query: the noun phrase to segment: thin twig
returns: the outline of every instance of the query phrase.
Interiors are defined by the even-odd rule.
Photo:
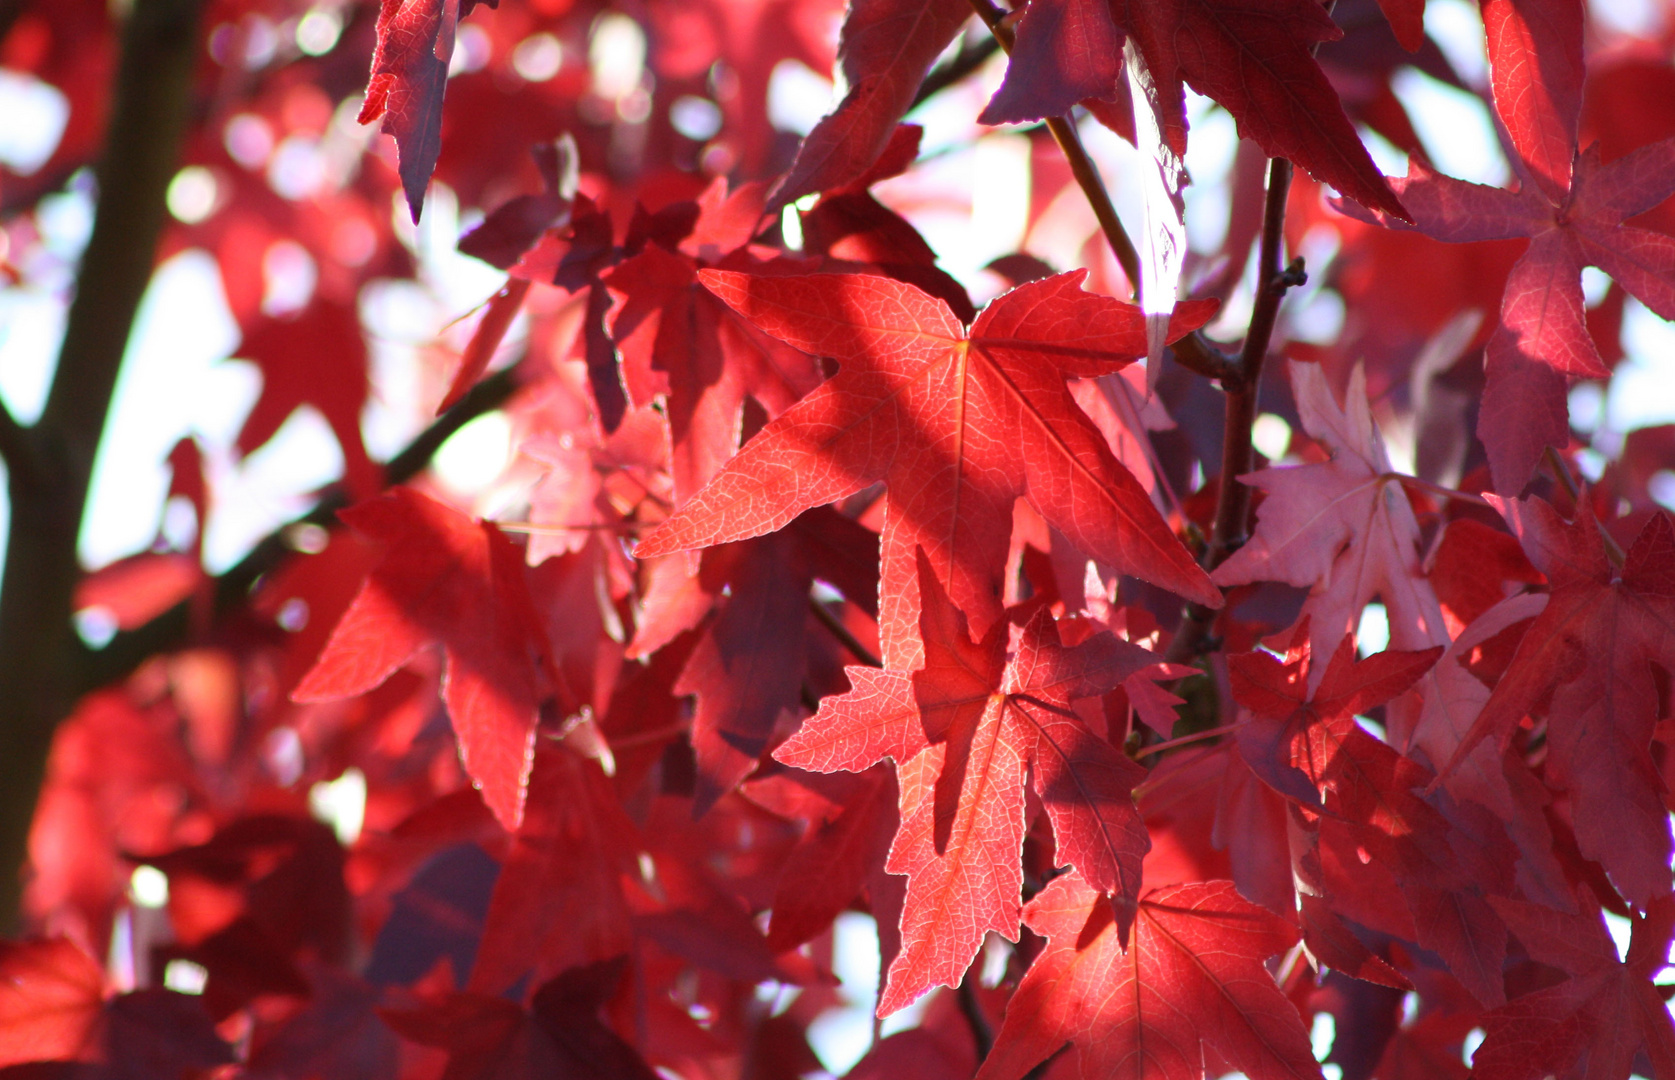
[[[1163,752],[1207,739],[1230,733],[1242,725],[1235,723],[1212,728],[1141,748],[1132,755],[1136,759]]]
[[[864,665],[876,668],[883,668],[881,660],[869,650],[814,596],[810,595],[808,603],[810,610],[817,620],[858,660]]]
[[[960,50],[945,64],[931,71],[923,81],[908,110],[910,112],[941,91],[959,82],[982,66],[1000,50],[999,41],[992,36],[973,43],[963,44]]]
[[[1141,276],[1138,252],[1122,225],[1096,166],[1083,145],[1076,128],[1068,117],[1047,117],[1045,123],[1064,155],[1074,178],[1083,192],[1119,264],[1130,281],[1135,302],[1141,299]],[[990,0],[971,0],[973,8],[1009,55],[1014,45],[1014,30],[1004,21],[1007,14]]]
[[[987,1058],[993,1046],[994,1034],[976,993],[976,981],[969,971],[960,984],[957,995],[960,1010],[972,1034],[976,1052],[976,1058],[979,1065]]]
[[[1491,506],[1482,496],[1449,488],[1409,475],[1391,472],[1382,474],[1379,479],[1383,481],[1393,481],[1419,489],[1434,497],[1448,501],[1462,501],[1485,507]]]
[[[1239,377],[1240,372],[1237,362],[1216,348],[1197,330],[1172,343],[1170,348],[1177,363],[1199,375],[1226,383]]]

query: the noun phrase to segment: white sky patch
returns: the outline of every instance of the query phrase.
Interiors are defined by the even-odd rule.
[[[433,457],[432,467],[439,481],[456,497],[467,498],[482,493],[502,472],[510,459],[512,444],[512,427],[509,417],[503,411],[494,411],[475,418],[463,426],[445,441]]]
[[[330,52],[337,44],[343,28],[341,18],[335,11],[324,8],[315,8],[304,15],[297,23],[295,36],[298,47],[303,53],[312,56],[320,56]]]
[[[163,908],[169,901],[169,882],[165,873],[155,867],[147,865],[139,865],[133,872],[130,879],[129,894],[133,902],[138,906],[150,909]]]
[[[1225,240],[1231,203],[1230,193],[1225,184],[1237,153],[1238,140],[1235,123],[1229,113],[1218,107],[1209,99],[1188,90],[1186,100],[1190,134],[1185,161],[1190,181],[1184,192],[1186,207],[1185,220],[1189,244],[1193,250],[1206,254],[1218,250]]]
[[[1444,173],[1467,181],[1500,187],[1506,184],[1512,172],[1499,147],[1493,121],[1484,101],[1477,96],[1437,80],[1411,67],[1403,67],[1392,78],[1392,90],[1405,106],[1414,126],[1437,169]]]
[[[227,427],[227,400],[214,392],[224,386],[215,370],[220,359],[231,352],[239,337],[225,300],[214,259],[196,248],[174,257],[160,267],[142,302],[119,377],[111,413],[95,464],[87,514],[81,528],[79,551],[84,564],[95,568],[148,546],[156,532],[169,478],[165,460],[178,439],[195,430]]]
[[[344,460],[340,446],[323,416],[310,405],[295,409],[272,438],[235,468],[226,457],[221,457],[222,468],[211,467],[211,483],[215,497],[205,535],[204,555],[207,568],[217,573],[236,563],[258,540],[305,511],[312,501],[311,493],[342,475]]]
[[[1289,449],[1292,433],[1290,426],[1282,417],[1272,413],[1263,413],[1257,417],[1252,426],[1252,442],[1256,449],[1271,461],[1277,461],[1283,458]]]
[[[622,97],[639,88],[643,76],[648,44],[644,31],[636,21],[626,14],[612,12],[601,15],[593,25],[588,53],[593,91],[603,97],[614,100]]]
[[[1357,132],[1378,170],[1388,176],[1401,176],[1407,173],[1407,155],[1392,144],[1382,136],[1365,125],[1357,125]]]
[[[46,163],[58,146],[69,117],[69,102],[60,90],[34,76],[0,68],[0,114],[7,118],[0,126],[0,162],[20,175],[29,175]]]
[[[1628,357],[1615,371],[1607,394],[1606,425],[1615,431],[1624,433],[1637,428],[1675,422],[1675,327],[1660,318],[1631,297],[1625,305],[1622,328],[1622,341]]]
[[[183,994],[194,995],[201,995],[208,980],[208,972],[204,967],[191,961],[182,959],[174,959],[169,962],[164,972],[163,983],[167,989]]]
[[[1382,603],[1370,603],[1363,609],[1359,623],[1356,637],[1358,650],[1363,658],[1385,650],[1389,646],[1390,634],[1388,611]]]
[[[64,330],[65,309],[58,297],[41,288],[0,289],[0,398],[17,419],[26,424],[34,423],[43,409],[56,363],[56,352]]]
[[[1630,919],[1609,911],[1602,911],[1603,918],[1616,950],[1620,961],[1626,961],[1634,924]]]
[[[1007,133],[997,133],[978,140],[973,159],[971,212],[964,256],[949,259],[950,264],[959,266],[974,278],[979,268],[996,258],[1022,248],[1027,227],[1031,185],[1030,142],[1026,136]]]
[[[536,83],[548,81],[558,74],[563,65],[563,51],[559,41],[553,34],[541,32],[524,39],[513,49],[512,66],[519,76],[529,82]]]
[[[367,780],[359,768],[349,767],[338,779],[315,783],[309,791],[308,802],[311,815],[317,820],[332,827],[340,843],[346,848],[353,846],[361,833],[364,821],[367,796]]]
[[[1667,23],[1661,5],[1653,0],[1590,0],[1590,13],[1593,19],[1614,31],[1643,38],[1656,38]]]
[[[807,1035],[810,1045],[828,1072],[840,1076],[847,1073],[870,1049],[872,1041],[873,1011],[879,987],[880,961],[876,925],[871,916],[855,912],[844,912],[833,923],[833,969],[841,983],[840,994],[846,1004],[822,1013],[808,1026]]]
[[[1482,1028],[1474,1028],[1466,1034],[1462,1044],[1462,1058],[1465,1063],[1471,1065],[1473,1056],[1485,1040],[1486,1034]]]
[[[833,82],[797,60],[787,59],[776,64],[770,76],[768,91],[768,118],[774,128],[806,136],[835,103]]]
[[[1425,7],[1423,20],[1426,33],[1443,53],[1463,81],[1472,86],[1487,86],[1488,72],[1487,48],[1484,26],[1478,4],[1469,0],[1431,0]],[[1620,0],[1607,0],[1615,5]]]

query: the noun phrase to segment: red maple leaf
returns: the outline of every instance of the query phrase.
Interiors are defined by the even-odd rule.
[[[1517,998],[1481,1017],[1485,1038],[1473,1057],[1473,1076],[1486,1080],[1529,1080],[1548,1075],[1575,1075],[1569,1069],[1586,1053],[1588,1077],[1627,1077],[1639,1052],[1646,1052],[1656,1077],[1675,1076],[1675,1023],[1652,977],[1666,966],[1675,919],[1675,900],[1665,894],[1651,904],[1644,915],[1632,915],[1633,929],[1626,957],[1620,960],[1591,891],[1579,887],[1576,895],[1577,913],[1567,914],[1528,902],[1496,898],[1491,902],[1533,958],[1572,976],[1568,980]]]
[[[268,442],[298,407],[312,404],[326,420],[343,451],[346,483],[353,492],[368,496],[382,487],[382,471],[369,457],[361,435],[361,415],[368,398],[367,353],[359,316],[353,301],[339,303],[321,296],[292,317],[262,318],[247,331],[235,355],[252,361],[262,372],[262,393],[240,431],[237,448],[246,455]]]
[[[0,1067],[6,1075],[75,1078],[79,1080],[164,1080],[234,1062],[233,1050],[218,1037],[200,999],[158,988],[105,997],[104,971],[80,948],[62,937],[18,943],[0,940]]]
[[[1446,643],[1449,637],[1440,605],[1420,566],[1420,531],[1411,506],[1391,465],[1369,408],[1364,376],[1359,366],[1352,372],[1345,405],[1340,408],[1320,365],[1293,362],[1290,367],[1293,389],[1304,428],[1331,453],[1328,462],[1270,468],[1239,479],[1264,492],[1254,536],[1214,572],[1211,579],[1222,586],[1277,580],[1312,590],[1302,612],[1310,620],[1314,654],[1325,655],[1344,635],[1357,632],[1362,612],[1376,596],[1388,608],[1391,646],[1409,651]]]
[[[773,900],[768,946],[778,952],[797,946],[827,928],[865,886],[882,876],[885,859],[897,827],[897,785],[888,766],[878,765],[856,776],[841,772],[825,776],[792,769],[747,785],[747,797],[784,817],[806,817],[808,829],[787,857]],[[884,921],[875,895],[873,905],[874,916]]]
[[[1659,719],[1659,695],[1654,665],[1667,669],[1675,652],[1675,526],[1666,512],[1652,515],[1618,568],[1610,562],[1590,505],[1584,499],[1575,522],[1565,522],[1549,504],[1534,498],[1496,501],[1536,567],[1546,575],[1551,590],[1494,691],[1444,770],[1450,774],[1488,735],[1500,736],[1504,744],[1527,713],[1545,711],[1548,720],[1546,780],[1554,789],[1570,792],[1576,839],[1583,854],[1602,863],[1628,899],[1641,906],[1670,889],[1671,826],[1663,805],[1663,785],[1650,754],[1653,731]]]
[[[815,508],[778,533],[706,551],[699,577],[686,579],[708,593],[716,608],[672,691],[677,695],[696,694],[691,734],[697,769],[693,811],[701,815],[754,768],[783,713],[797,714],[807,666],[809,590],[815,578],[840,584],[862,609],[875,612],[877,535],[828,508]]]
[[[600,962],[575,967],[548,981],[536,991],[527,1011],[512,1000],[470,992],[458,992],[414,1010],[381,1010],[381,1014],[400,1035],[419,1043],[447,1050],[451,1056],[442,1080],[519,1080],[558,1075],[585,1080],[654,1080],[656,1075],[635,1050],[599,1018],[599,1013],[611,997],[628,966],[628,957],[620,956]]]
[[[418,222],[426,189],[440,153],[443,100],[458,19],[468,15],[479,2],[494,9],[500,0],[382,0],[377,22],[377,40],[366,96],[357,119],[363,126],[384,117],[384,129],[394,136],[398,147],[399,169],[412,218]]]
[[[1187,138],[1183,83],[1221,104],[1237,121],[1240,134],[1257,142],[1267,154],[1292,160],[1318,178],[1365,205],[1405,219],[1402,207],[1371,159],[1344,110],[1338,94],[1312,55],[1311,46],[1343,37],[1326,10],[1312,0],[1253,3],[1248,0],[1170,0],[1161,3],[1130,0],[1032,0],[1017,25],[1016,41],[1003,83],[978,119],[986,124],[1015,123],[1063,114],[1077,101],[1109,101],[1128,96],[1122,55],[1125,38],[1132,34],[1148,73],[1147,95],[1169,146],[1177,156],[1185,155]]]
[[[850,5],[839,40],[838,61],[848,90],[841,103],[804,138],[795,160],[773,194],[775,204],[784,204],[811,193],[845,186],[868,170],[888,145],[898,122],[907,111],[931,65],[973,14],[967,0],[858,0]]]
[[[1477,838],[1479,820],[1455,812],[1455,818],[1419,794],[1431,777],[1425,769],[1361,728],[1354,716],[1403,693],[1434,665],[1442,647],[1416,652],[1384,652],[1356,662],[1352,638],[1343,637],[1313,695],[1306,694],[1311,650],[1300,640],[1282,661],[1262,651],[1229,657],[1234,695],[1254,716],[1238,731],[1239,752],[1255,773],[1276,790],[1306,807],[1318,837],[1318,885],[1335,901],[1367,884],[1360,867],[1391,875],[1406,901],[1420,943],[1442,956],[1450,969],[1480,1000],[1493,1005],[1505,999],[1500,982],[1505,933],[1483,893],[1510,887],[1511,860],[1495,843],[1499,835]]]
[[[0,1066],[81,1057],[95,1045],[100,1016],[104,1006],[104,977],[101,968],[81,949],[64,938],[22,943],[0,942]]]
[[[738,448],[745,399],[752,398],[774,417],[819,383],[820,373],[810,357],[762,333],[722,303],[698,282],[701,267],[719,265],[761,273],[773,269],[744,250],[762,221],[763,193],[760,185],[747,185],[728,195],[725,180],[718,180],[699,198],[700,217],[676,253],[652,244],[602,277],[613,303],[606,325],[621,356],[621,372],[630,403],[644,407],[663,397],[670,449],[670,466],[677,503],[684,502],[718,471]]]
[[[836,358],[841,370],[749,441],[717,477],[639,544],[643,557],[746,538],[780,528],[804,509],[837,500],[882,479],[887,483],[880,612],[886,664],[904,670],[916,666],[914,596],[898,584],[913,580],[916,548],[924,548],[939,579],[982,636],[998,617],[1015,500],[1022,495],[1078,548],[1097,559],[1202,603],[1219,606],[1220,596],[1073,399],[1064,380],[1095,377],[1118,369],[1146,352],[1144,317],[1137,307],[1080,291],[1080,272],[1020,286],[990,304],[967,333],[942,301],[888,278],[831,275],[762,277],[706,270],[700,277],[710,289],[757,326],[811,354]],[[1203,322],[1212,304],[1181,304],[1170,326],[1172,338]]]
[[[1060,644],[1052,616],[1039,606],[1021,627],[997,623],[980,643],[968,638],[965,617],[944,596],[921,552],[919,566],[924,666],[914,671],[847,668],[855,690],[823,701],[820,712],[775,753],[781,761],[815,771],[862,771],[886,756],[897,762],[901,786],[901,824],[887,867],[910,878],[902,923],[903,944],[878,1007],[882,1016],[906,1005],[933,984],[956,985],[989,929],[1015,940],[1021,904],[1026,775],[1030,776],[1052,823],[1060,862],[1078,867],[1094,887],[1115,896],[1123,934],[1131,917],[1148,836],[1129,793],[1144,772],[1087,727],[1069,707],[1072,701],[1105,693],[1158,660],[1154,654],[1102,632],[1069,649]]]
[[[402,488],[343,512],[341,517],[360,533],[389,547],[338,625],[315,666],[292,693],[296,702],[323,701],[364,693],[385,680],[423,648],[442,644],[447,661],[443,693],[467,770],[482,789],[484,800],[508,829],[515,830],[521,817],[538,711],[557,683],[545,631],[529,598],[522,553],[491,523],[475,521],[410,489]]]
[[[1014,992],[994,1047],[977,1076],[979,1080],[1017,1080],[1068,1042],[1073,1045],[1081,1077],[1131,1076],[1148,1080],[1199,1080],[1210,1062],[1220,1062],[1256,1080],[1321,1077],[1300,1014],[1275,983],[1262,962],[1296,944],[1298,931],[1276,916],[1240,898],[1230,882],[1214,881],[1156,889],[1140,901],[1130,944],[1122,948],[1109,900],[1072,872],[1055,880],[1026,908],[1026,922],[1050,941]]]
[[[537,984],[574,966],[597,962],[622,953],[633,945],[629,914],[622,890],[623,876],[638,873],[636,859],[643,846],[600,768],[562,745],[537,748],[529,784],[530,796],[525,816],[506,854],[494,889],[467,989],[486,994],[502,994],[533,969]]]
[[[1123,33],[1113,20],[1112,5],[1105,0],[1031,0],[1017,24],[1004,80],[978,118],[985,124],[1017,123],[1062,115],[1081,99],[1114,100],[1125,77],[1123,61]]]
[[[1460,242],[1529,238],[1531,244],[1513,268],[1502,299],[1499,327],[1487,343],[1485,396],[1477,430],[1488,450],[1496,489],[1509,496],[1522,489],[1544,447],[1568,445],[1566,390],[1571,379],[1609,376],[1587,326],[1579,274],[1585,266],[1597,266],[1663,318],[1675,318],[1675,238],[1623,223],[1675,194],[1675,140],[1653,143],[1606,164],[1596,145],[1578,153],[1578,123],[1582,98],[1582,21],[1580,9],[1559,0],[1497,0],[1484,6],[1496,106],[1514,145],[1521,186],[1514,192],[1453,179],[1413,161],[1406,178],[1392,180],[1417,229],[1438,240]]]

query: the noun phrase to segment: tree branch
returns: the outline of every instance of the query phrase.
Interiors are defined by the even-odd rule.
[[[1239,378],[1240,370],[1236,360],[1224,354],[1207,340],[1200,332],[1194,331],[1175,342],[1169,347],[1174,358],[1178,364],[1199,375],[1225,383]]]
[[[0,42],[3,42],[18,19],[22,14],[27,4],[27,0],[0,0]]]
[[[38,468],[33,438],[29,430],[19,423],[9,409],[0,403],[0,458],[4,461],[9,472],[28,472]]]
[[[811,595],[809,599],[810,610],[817,620],[863,665],[876,668],[883,668],[881,660],[869,650],[818,600]]]
[[[1285,212],[1292,174],[1292,164],[1285,159],[1271,158],[1258,263],[1258,291],[1246,337],[1234,370],[1221,379],[1226,396],[1222,461],[1216,512],[1209,541],[1200,561],[1206,570],[1212,571],[1246,542],[1252,489],[1237,479],[1253,469],[1252,425],[1256,415],[1260,377],[1281,303],[1287,290],[1306,281],[1300,257],[1282,268]],[[1206,643],[1217,612],[1199,605],[1188,605],[1181,625],[1165,656],[1174,663],[1196,658]]]
[[[71,623],[74,590],[80,576],[77,543],[93,465],[135,313],[151,275],[165,212],[165,190],[175,171],[189,110],[203,0],[136,0],[126,22],[105,145],[97,168],[98,198],[93,229],[82,261],[53,380],[40,421],[30,431],[35,466],[8,472],[12,522],[0,595],[0,934],[18,929],[28,837],[54,731],[76,702],[80,646]]]
[[[1063,153],[1075,179],[1087,199],[1116,258],[1130,282],[1136,303],[1141,299],[1141,273],[1138,253],[1120,221],[1095,164],[1087,153],[1075,126],[1068,117],[1047,117],[1045,123]],[[971,0],[973,8],[1002,47],[1010,55],[1014,42],[1014,32],[1005,19],[1006,13],[990,0]]]

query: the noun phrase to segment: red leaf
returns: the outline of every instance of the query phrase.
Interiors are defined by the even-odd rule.
[[[1488,343],[1487,380],[1478,432],[1488,449],[1496,490],[1509,496],[1522,489],[1545,445],[1564,447],[1570,439],[1565,395],[1570,379],[1608,376],[1586,324],[1579,273],[1587,266],[1598,266],[1660,316],[1675,319],[1675,238],[1622,224],[1675,193],[1675,139],[1653,144],[1604,165],[1596,147],[1575,155],[1575,115],[1558,127],[1573,133],[1564,171],[1544,180],[1542,168],[1552,169],[1552,129],[1526,126],[1529,143],[1519,148],[1541,159],[1527,164],[1536,175],[1516,193],[1441,176],[1413,160],[1407,177],[1393,181],[1417,229],[1438,240],[1462,242],[1530,237],[1530,246],[1511,271],[1502,300],[1500,325]],[[1545,60],[1524,62],[1525,78],[1533,67],[1549,68]],[[1531,87],[1526,95],[1505,95],[1514,103],[1538,92]],[[1346,205],[1339,207],[1358,217],[1363,213]],[[1497,108],[1510,108],[1497,93]]]
[[[1303,427],[1331,453],[1330,460],[1315,464],[1269,468],[1240,479],[1264,492],[1254,536],[1215,571],[1211,579],[1224,586],[1267,580],[1284,582],[1311,590],[1302,612],[1310,619],[1310,641],[1316,656],[1326,656],[1344,635],[1357,632],[1364,607],[1376,597],[1388,608],[1391,646],[1413,651],[1449,641],[1441,606],[1420,567],[1420,530],[1409,501],[1395,475],[1368,406],[1364,377],[1359,367],[1352,373],[1345,406],[1339,406],[1319,365],[1292,362],[1290,371]],[[1325,670],[1317,668],[1312,679],[1317,682]]]
[[[1654,665],[1668,665],[1675,633],[1675,527],[1663,511],[1649,518],[1619,571],[1607,558],[1591,509],[1584,501],[1575,522],[1565,522],[1549,504],[1534,499],[1497,501],[1536,567],[1547,576],[1551,587],[1547,602],[1520,643],[1509,667],[1444,770],[1450,774],[1489,735],[1505,741],[1527,713],[1544,710],[1548,718],[1548,784],[1571,795],[1578,844],[1583,854],[1604,864],[1626,896],[1640,907],[1670,889],[1671,830],[1650,748],[1659,710]]]
[[[328,422],[343,452],[347,485],[358,495],[370,495],[382,487],[381,470],[369,457],[361,435],[361,413],[368,399],[367,356],[359,316],[353,301],[337,302],[321,297],[292,317],[265,318],[247,331],[236,355],[254,362],[262,373],[262,393],[239,433],[238,448],[246,456],[269,441],[298,407],[313,405]]]
[[[912,592],[897,585],[912,580],[915,548],[924,547],[939,578],[982,635],[1000,614],[1000,578],[1011,534],[1013,502],[1022,495],[1081,549],[1099,560],[1213,606],[1221,602],[1215,590],[1071,397],[1063,381],[1115,371],[1145,352],[1144,318],[1136,307],[1080,291],[1076,274],[1020,286],[988,306],[967,335],[944,303],[890,279],[845,276],[761,277],[705,271],[704,283],[752,322],[805,351],[837,358],[841,371],[753,438],[713,481],[642,542],[636,554],[645,557],[759,535],[781,527],[803,509],[847,496],[880,479],[888,484],[881,619],[886,663],[899,668],[914,667]],[[1209,314],[1208,305],[1182,304],[1170,329],[1177,337]]]
[[[1108,901],[1073,873],[1057,879],[1027,907],[1026,921],[1049,941],[1014,993],[993,1049],[978,1074],[979,1080],[1016,1080],[1070,1041],[1084,1077],[1127,1075],[1159,1080],[1196,1080],[1203,1075],[1207,1056],[1256,1080],[1320,1076],[1300,1014],[1275,985],[1262,961],[1295,945],[1298,931],[1277,917],[1241,899],[1228,882],[1204,882],[1153,891],[1140,902],[1129,948],[1120,947]]]
[[[462,759],[490,807],[507,828],[515,830],[521,818],[538,708],[554,689],[548,643],[528,594],[521,552],[490,523],[472,521],[448,507],[406,488],[402,488],[343,512],[342,517],[360,533],[389,547],[336,629],[316,665],[292,693],[294,701],[324,701],[362,693],[378,685],[425,647],[440,644],[445,652],[444,698],[459,738]]]
[[[468,992],[452,994],[434,1003],[411,1010],[381,1010],[381,1014],[400,1035],[422,1044],[448,1050],[451,1056],[442,1080],[535,1080],[539,1077],[562,1076],[586,1080],[653,1080],[657,1076],[632,1047],[599,1019],[599,1012],[612,995],[627,966],[627,956],[569,969],[537,989],[528,1012],[506,999]]]
[[[1567,914],[1522,901],[1495,899],[1493,905],[1534,958],[1572,975],[1570,980],[1518,997],[1481,1018],[1486,1037],[1473,1058],[1473,1076],[1489,1080],[1513,1080],[1550,1074],[1565,1075],[1585,1052],[1589,1076],[1627,1077],[1641,1051],[1650,1058],[1655,1076],[1675,1075],[1675,1023],[1651,979],[1666,966],[1675,913],[1675,901],[1666,895],[1653,902],[1644,916],[1636,915],[1627,958],[1621,962],[1605,929],[1596,901],[1586,889],[1577,890],[1577,914]]]
[[[680,505],[704,485],[738,449],[745,398],[760,403],[770,417],[781,413],[819,382],[820,374],[812,358],[765,335],[729,309],[699,283],[698,268],[718,262],[769,270],[747,255],[726,258],[748,243],[762,215],[762,194],[758,185],[745,186],[726,198],[725,182],[717,181],[700,200],[701,214],[680,255],[653,244],[603,277],[613,305],[606,324],[621,355],[622,378],[633,406],[649,406],[656,397],[664,398],[676,502]]]
[[[104,1004],[104,981],[102,969],[78,947],[63,938],[23,943],[0,942],[0,1066],[29,1062],[79,1058],[96,1048],[98,1027]]]
[[[1131,674],[1156,662],[1155,655],[1107,634],[1096,635],[1070,650],[1060,644],[1051,616],[1040,607],[1020,629],[1000,623],[979,643],[968,638],[965,617],[950,605],[920,554],[922,667],[914,672],[848,668],[855,690],[823,702],[820,712],[775,753],[781,761],[817,771],[860,771],[886,755],[897,763],[901,786],[901,824],[887,867],[910,878],[901,926],[904,941],[879,1004],[879,1015],[895,1012],[932,985],[956,985],[989,929],[1015,940],[1021,903],[1026,771],[1052,822],[1060,862],[1077,866],[1096,888],[1114,895],[1123,934],[1131,917],[1148,837],[1129,793],[1142,771],[1092,731],[1069,708],[1071,701],[1105,693]]]
[[[772,195],[775,205],[783,205],[807,194],[844,186],[864,174],[886,149],[900,119],[910,106],[929,67],[972,16],[967,0],[858,0],[850,5],[841,33],[838,57],[848,92],[833,112],[821,120],[804,140],[791,167]]]
[[[1161,125],[1167,142],[1178,157],[1187,151],[1182,82],[1224,106],[1238,122],[1240,134],[1257,142],[1268,155],[1292,160],[1319,179],[1366,206],[1405,220],[1402,204],[1377,169],[1345,114],[1337,95],[1311,54],[1310,45],[1342,36],[1324,9],[1312,0],[1112,0],[1117,23],[1134,36],[1157,88]]]
[[[457,248],[463,253],[478,258],[502,270],[510,270],[548,228],[562,227],[569,214],[578,164],[575,140],[567,135],[555,143],[533,146],[530,151],[544,182],[542,193],[514,197],[495,209],[475,228],[461,237]]]
[[[610,784],[597,765],[582,759],[565,746],[538,749],[533,765],[528,807],[495,885],[468,989],[487,994],[503,993],[533,969],[537,983],[569,968],[617,955],[632,946],[630,919],[621,884],[624,874],[638,874],[636,859],[642,847],[636,830],[623,813]]]
[[[436,414],[440,416],[463,398],[487,369],[511,324],[521,309],[532,282],[527,279],[513,277],[488,301],[485,311],[462,356],[459,368],[447,392],[437,407]]]
[[[1123,79],[1123,34],[1112,19],[1112,5],[1105,0],[1031,0],[1016,28],[1016,35],[1003,83],[978,118],[979,122],[992,125],[1023,122],[1062,115],[1084,98],[1111,100],[1117,96],[1117,83]]]
[[[456,22],[478,3],[497,8],[499,0],[435,0],[434,0],[383,0],[377,22],[377,40],[366,96],[357,120],[364,125],[384,117],[384,129],[396,138],[403,186],[413,221],[418,222],[426,189],[440,153],[443,96],[455,41]]]

